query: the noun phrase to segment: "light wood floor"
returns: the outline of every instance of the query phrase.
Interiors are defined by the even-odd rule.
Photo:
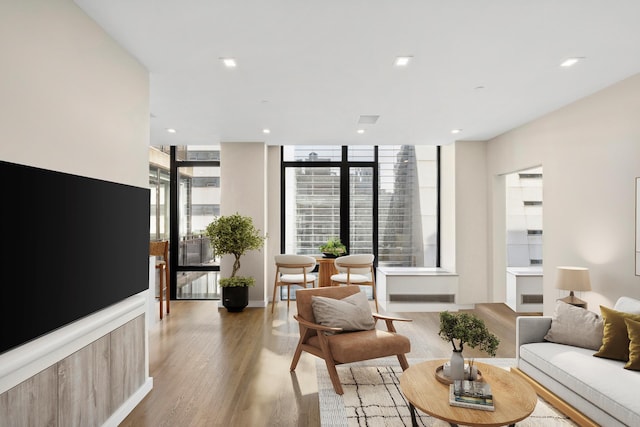
[[[298,327],[292,316],[296,311],[294,301],[287,311],[286,303],[280,302],[272,316],[270,309],[247,308],[242,313],[229,313],[212,301],[172,301],[170,314],[150,330],[150,373],[154,382],[153,389],[120,426],[150,426],[319,426],[319,413],[315,363],[317,358],[304,352],[294,374],[289,371],[291,357],[298,341]],[[449,357],[451,352],[450,344],[440,339],[437,334],[439,323],[438,313],[390,313],[413,319],[411,323],[397,322],[398,332],[408,336],[412,344],[412,351],[406,356],[413,358]],[[515,313],[504,304],[479,304],[473,311],[484,320],[487,326],[501,341],[496,357],[515,357]],[[488,357],[484,353],[471,349],[465,349],[465,357]]]

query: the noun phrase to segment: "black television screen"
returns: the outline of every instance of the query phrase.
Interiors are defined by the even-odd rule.
[[[2,276],[0,288],[0,353],[4,352],[147,289],[149,278],[149,193],[148,189],[0,161],[0,182],[2,186],[2,218],[0,222],[0,269]]]

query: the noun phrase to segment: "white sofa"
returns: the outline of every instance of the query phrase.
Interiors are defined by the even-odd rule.
[[[545,337],[550,329],[553,317],[549,316],[525,316],[517,318],[516,335],[516,351],[517,371],[525,374],[544,388],[535,387],[541,396],[553,400],[554,395],[570,406],[568,408],[561,405],[557,407],[579,424],[597,424],[608,427],[613,426],[640,426],[640,372],[624,369],[625,362],[592,356],[596,352],[592,349],[546,341]],[[618,311],[640,313],[640,301],[625,297],[621,297],[613,308]],[[545,396],[544,389],[552,393]]]

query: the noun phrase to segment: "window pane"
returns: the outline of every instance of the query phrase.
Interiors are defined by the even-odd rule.
[[[354,167],[349,169],[350,173],[349,187],[350,191],[350,246],[349,251],[352,254],[365,253],[373,253],[373,207],[372,203],[373,197],[373,167],[357,168]]]
[[[177,299],[221,299],[221,293],[218,281],[219,279],[219,272],[215,271],[180,271],[177,275],[177,285],[176,287]]]
[[[176,146],[176,159],[179,161],[220,161],[220,145],[214,145],[206,146],[204,145],[197,145],[193,146]]]
[[[319,254],[319,246],[325,242],[330,237],[338,237],[340,233],[340,183],[339,168],[300,168],[288,167],[285,173],[286,196],[285,201],[285,253],[309,254],[310,255]]]
[[[437,240],[437,146],[384,146],[379,148],[379,265],[390,266],[407,266],[430,267],[436,266]]]
[[[150,198],[150,240],[169,240],[169,172],[158,167],[150,166],[149,178]]]
[[[370,162],[375,160],[374,151],[374,146],[348,146],[348,161],[370,161]]]
[[[342,149],[340,146],[285,146],[283,149],[283,161],[341,161]]]
[[[220,186],[196,186],[195,183],[219,181],[220,173],[220,167],[178,167],[179,191],[179,241],[178,264],[182,266],[191,266],[216,265],[208,239],[204,234],[207,226],[220,213]]]

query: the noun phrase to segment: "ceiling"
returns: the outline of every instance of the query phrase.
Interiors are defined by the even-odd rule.
[[[457,140],[486,140],[640,72],[640,1],[632,0],[254,0],[74,0],[77,4],[150,71],[151,145],[176,145],[266,141],[270,145],[304,144],[365,145],[410,144],[447,144]],[[568,56],[585,58],[570,69],[559,66]],[[396,56],[413,56],[407,68],[393,66]],[[358,124],[361,115],[379,115],[376,124]],[[235,57],[237,68],[227,69],[219,58]]]

